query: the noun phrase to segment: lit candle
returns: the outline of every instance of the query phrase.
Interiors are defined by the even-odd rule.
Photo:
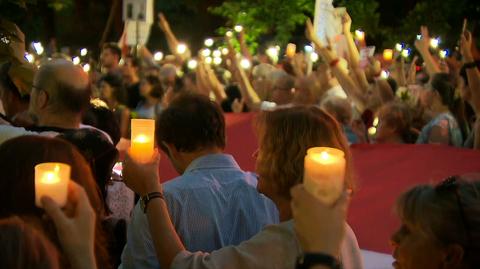
[[[362,41],[366,40],[365,39],[365,32],[361,30],[357,30],[355,31],[355,35],[357,39],[357,40]]]
[[[391,61],[393,58],[393,50],[391,49],[385,49],[383,53],[383,57],[385,61]]]
[[[147,162],[151,160],[154,150],[154,139],[155,125],[155,121],[150,119],[131,119],[131,142],[130,153],[132,157],[138,162]]]
[[[287,57],[292,58],[295,56],[296,52],[296,45],[292,43],[289,43],[286,48],[286,53]]]
[[[304,184],[307,190],[322,201],[328,204],[333,204],[340,196],[344,189],[345,163],[344,152],[338,149],[325,147],[315,147],[308,150],[304,160]]]
[[[42,207],[41,203],[41,199],[43,196],[47,196],[54,200],[61,207],[65,206],[67,199],[68,188],[68,184],[70,179],[70,174],[71,168],[68,164],[58,163],[42,163],[35,166],[35,202],[37,207]]]

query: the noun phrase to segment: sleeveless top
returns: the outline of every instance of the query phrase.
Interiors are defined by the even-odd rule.
[[[461,131],[455,118],[450,112],[446,112],[439,115],[433,119],[423,127],[421,132],[416,142],[418,144],[428,144],[431,131],[433,127],[438,126],[448,129],[449,137],[449,145],[459,147],[463,147],[463,140]]]

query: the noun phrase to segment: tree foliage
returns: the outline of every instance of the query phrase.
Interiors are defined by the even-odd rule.
[[[247,42],[254,44],[263,35],[273,36],[276,41],[281,44],[287,43],[298,25],[303,25],[308,15],[313,14],[314,1],[308,0],[227,0],[219,6],[209,9],[213,14],[222,16],[227,19],[227,24],[230,28],[237,24],[243,25],[247,30]],[[225,29],[221,29],[220,32],[225,31]]]

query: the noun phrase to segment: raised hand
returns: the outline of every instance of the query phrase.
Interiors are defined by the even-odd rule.
[[[64,250],[68,257],[73,268],[77,269],[84,268],[96,268],[95,263],[94,249],[95,221],[96,217],[95,212],[90,204],[88,197],[83,188],[73,181],[70,181],[68,199],[69,206],[73,208],[73,216],[69,217],[60,207],[55,201],[48,197],[43,197],[41,201],[43,207],[54,223],[57,231],[58,237]]]
[[[328,205],[319,200],[306,190],[301,183],[291,189],[292,201],[291,205],[293,215],[295,222],[295,229],[303,249],[307,252],[320,252],[329,254],[334,256],[338,256],[341,242],[345,233],[345,222],[347,210],[349,202],[349,193],[345,192],[334,205]]]
[[[430,44],[430,39],[428,27],[424,26],[421,26],[420,31],[422,36],[420,40],[416,40],[415,42],[415,46],[420,53],[428,52]]]
[[[461,36],[460,46],[460,50],[463,56],[465,62],[471,62],[474,60],[473,57],[471,49],[472,47],[472,36],[471,32],[467,31],[465,31]]]
[[[342,30],[344,34],[349,33],[351,33],[351,28],[352,20],[350,16],[346,11],[342,17]]]
[[[127,152],[123,165],[123,178],[126,185],[136,193],[143,196],[151,192],[163,190],[159,181],[158,166],[159,168],[160,154],[156,150],[151,159],[148,163],[137,163]]]
[[[169,24],[165,16],[161,11],[158,15],[159,19],[159,24],[160,28],[164,31],[168,31],[170,28]]]

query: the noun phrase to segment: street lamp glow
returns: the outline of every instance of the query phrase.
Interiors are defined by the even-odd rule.
[[[209,49],[206,49],[202,50],[202,56],[207,57],[209,57],[211,54],[211,50]]]
[[[213,59],[213,63],[216,65],[220,65],[222,62],[222,58],[218,57],[216,57]]]
[[[84,65],[83,68],[84,72],[88,73],[90,70],[90,66],[88,63]]]
[[[178,44],[176,49],[178,54],[184,54],[187,50],[187,46],[185,44],[181,43],[182,44]]]
[[[198,62],[194,59],[192,59],[188,61],[187,66],[188,68],[192,70],[197,68],[198,64]]]
[[[435,49],[438,48],[438,47],[440,43],[440,38],[436,37],[438,38],[432,38],[430,41],[430,46]]]
[[[80,58],[77,56],[76,56],[72,58],[72,61],[74,65],[76,65],[80,64]]]
[[[235,31],[239,33],[240,32],[243,30],[243,26],[239,25],[236,25],[234,28]]]
[[[206,40],[205,38],[204,44],[206,47],[210,47],[213,46],[214,42],[215,41],[211,38],[207,38]]]
[[[164,56],[162,52],[158,51],[159,52],[155,52],[154,56],[154,60],[157,61],[157,62],[162,60]]]
[[[311,61],[314,63],[318,61],[319,57],[319,55],[317,53],[313,52],[312,52],[310,56]]]
[[[28,53],[25,54],[25,58],[29,63],[33,63],[34,61],[34,56],[32,54]]]
[[[33,42],[33,46],[37,54],[37,55],[41,55],[44,51],[44,49],[41,43],[42,42]]]
[[[85,48],[82,48],[80,51],[80,55],[82,56],[86,56],[88,52],[89,51]]]
[[[240,61],[240,66],[244,69],[250,69],[251,67],[251,63],[247,58],[246,60],[245,58]]]

